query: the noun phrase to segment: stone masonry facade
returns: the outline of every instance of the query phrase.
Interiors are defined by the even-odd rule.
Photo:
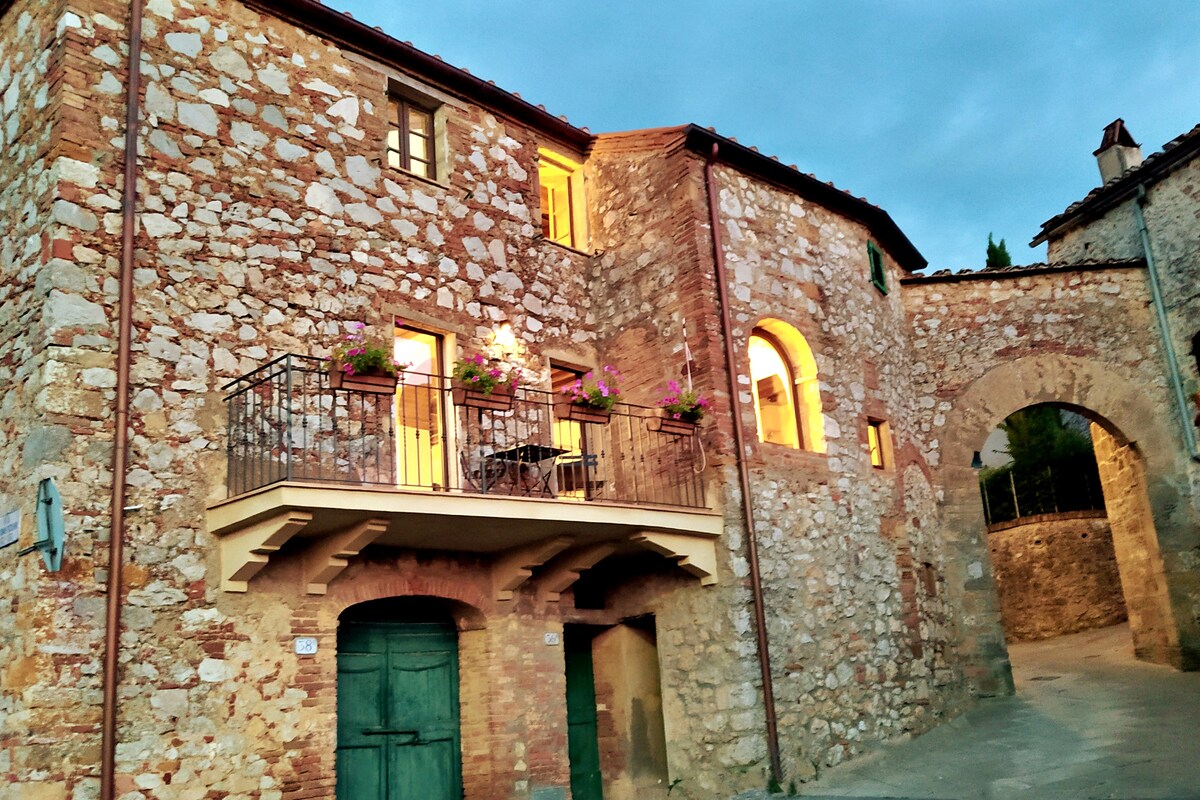
[[[465,77],[398,43],[359,46],[262,0],[147,0],[143,21],[129,449],[114,795],[124,800],[337,798],[338,618],[358,604],[390,598],[436,598],[457,626],[462,790],[469,800],[567,800],[572,782],[562,637],[578,625],[619,632],[613,652],[657,664],[626,683],[619,658],[597,663],[597,732],[607,797],[701,800],[764,786],[769,770],[766,701],[759,670],[747,536],[756,537],[785,781],[804,781],[893,737],[923,732],[983,695],[1010,691],[1004,633],[969,454],[1007,413],[1039,401],[1087,408],[1110,434],[1113,491],[1129,491],[1128,514],[1112,528],[1118,564],[1140,563],[1144,654],[1182,666],[1200,643],[1195,484],[1167,432],[1168,401],[1140,263],[1117,261],[976,277],[911,275],[919,257],[881,210],[791,176],[729,140],[691,128],[594,136]],[[354,322],[383,337],[401,320],[442,333],[454,359],[485,348],[499,325],[510,324],[530,384],[549,386],[552,364],[619,368],[627,402],[653,406],[668,379],[683,379],[686,326],[691,379],[714,404],[700,431],[705,504],[721,524],[709,586],[686,560],[643,552],[579,566],[580,584],[547,601],[545,559],[517,560],[512,595],[496,592],[497,553],[374,545],[345,558],[324,594],[305,592],[304,544],[291,543],[241,592],[222,589],[222,542],[206,521],[227,496],[227,383],[286,353],[324,357]],[[0,795],[56,800],[98,797],[104,611],[109,564],[122,202],[128,4],[111,0],[15,0],[0,17],[0,210],[6,222],[0,286],[0,509],[22,512],[22,547],[33,542],[37,484],[53,477],[64,499],[67,552],[59,573],[7,547],[0,556]],[[796,449],[758,441],[747,340],[764,325],[803,336],[816,364],[824,448]],[[388,97],[399,89],[438,103],[436,180],[386,166]],[[581,163],[588,233],[568,248],[542,236],[539,149]],[[737,396],[730,397],[713,236],[726,271]],[[885,420],[887,462],[872,466],[867,427]],[[708,164],[696,136],[744,159]],[[871,283],[868,247],[881,250],[884,287]],[[290,648],[298,636],[317,639],[317,653],[302,659]],[[533,518],[496,519],[496,528],[537,531]],[[745,453],[735,452],[734,425],[751,432]],[[1193,511],[1163,515],[1166,502],[1183,497]],[[739,459],[750,474],[751,497],[740,492]]]
[[[1004,630],[1009,642],[1032,641],[1113,625],[1126,620],[1127,615],[1110,527],[1102,512],[1062,512],[991,525],[988,532],[989,549],[995,574]]]

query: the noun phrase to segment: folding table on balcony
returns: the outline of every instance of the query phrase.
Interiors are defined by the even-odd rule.
[[[525,444],[491,453],[486,459],[503,464],[515,493],[531,496],[554,497],[554,491],[551,485],[551,479],[555,474],[553,464],[556,457],[569,451],[561,448],[538,444]]]

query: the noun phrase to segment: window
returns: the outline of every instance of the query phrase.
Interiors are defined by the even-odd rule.
[[[764,320],[752,333],[748,345],[752,387],[759,441],[778,445],[824,453],[824,427],[815,359],[803,336],[791,326],[776,320]]]
[[[574,248],[582,248],[584,241],[583,235],[585,216],[582,198],[582,177],[579,170],[581,165],[563,156],[539,148],[538,174],[539,178],[542,232],[546,239]]]
[[[799,428],[795,405],[794,390],[794,380],[791,369],[772,337],[764,331],[759,330],[749,338],[752,390],[755,402],[759,441],[796,448],[800,446]]]
[[[888,294],[887,281],[882,252],[870,241],[867,246],[870,270],[870,280],[881,293]]]
[[[558,457],[556,468],[556,486],[558,499],[590,499],[602,486],[599,477],[599,456],[590,449],[586,427],[579,421],[555,419],[552,435],[553,445],[566,451]],[[553,398],[557,398],[562,390],[584,376],[586,370],[551,362],[551,382]]]
[[[437,178],[433,111],[397,95],[391,95],[388,102],[387,162],[390,167],[402,169],[431,180]]]
[[[401,364],[410,364],[399,386],[395,406],[398,455],[397,460],[398,482],[407,487],[442,489],[446,484],[446,455],[442,400],[443,390],[441,373],[443,340],[440,335],[404,325],[397,325],[395,333],[394,356]]]
[[[867,433],[869,456],[872,467],[882,470],[889,466],[890,436],[887,423],[881,420],[868,419]]]

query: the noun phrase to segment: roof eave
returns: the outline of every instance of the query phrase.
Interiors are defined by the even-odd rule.
[[[593,139],[593,135],[490,83],[351,17],[326,6],[316,0],[241,0],[244,4],[327,38],[346,48],[423,77],[456,95],[478,103],[514,120],[528,125],[567,145],[585,152]]]
[[[878,242],[906,272],[915,272],[929,266],[926,260],[886,211],[846,192],[705,128],[692,124],[686,128],[686,147],[707,157],[714,143],[718,145],[718,159],[723,163],[736,167],[781,187],[788,189],[866,226]]]
[[[1148,157],[1142,164],[1117,177],[1071,208],[1043,223],[1040,231],[1030,243],[1031,248],[1037,246],[1081,224],[1098,218],[1113,208],[1136,196],[1138,187],[1155,183],[1200,153],[1200,125],[1169,144],[1162,150]]]

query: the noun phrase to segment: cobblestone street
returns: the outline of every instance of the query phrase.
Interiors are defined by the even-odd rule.
[[[819,782],[804,787],[803,797],[912,798],[948,800],[1006,800],[1011,797],[1044,800],[1179,800],[1200,798],[1200,736],[1196,735],[1200,712],[1200,673],[1183,673],[1134,661],[1127,624],[1051,640],[1010,646],[1018,695],[984,702],[969,713],[921,737],[885,748],[879,755],[826,772]]]

